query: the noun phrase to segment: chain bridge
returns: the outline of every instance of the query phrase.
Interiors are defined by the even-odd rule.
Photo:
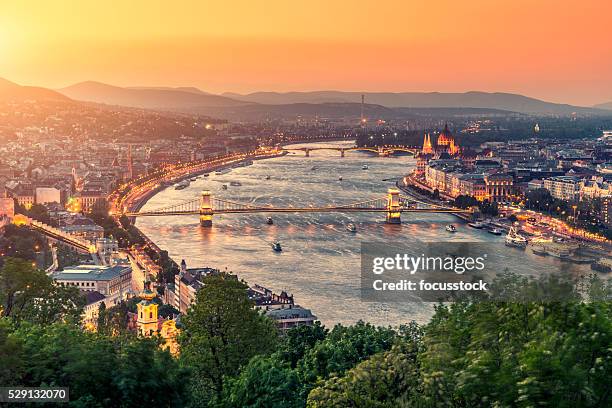
[[[386,196],[342,205],[315,206],[293,207],[295,206],[279,207],[271,205],[254,205],[226,199],[214,198],[209,191],[203,191],[199,198],[194,199],[161,208],[142,211],[124,213],[127,217],[159,216],[198,215],[202,226],[207,227],[212,226],[213,214],[281,213],[385,213],[387,222],[393,224],[401,224],[401,213],[458,213],[463,214],[470,213],[470,210],[435,205],[418,201],[412,198],[401,195],[398,189],[390,188]]]

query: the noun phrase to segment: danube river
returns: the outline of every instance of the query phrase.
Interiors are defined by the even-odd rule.
[[[495,248],[509,265],[529,265],[535,269],[564,268],[584,270],[584,266],[574,266],[550,257],[539,257],[529,252],[503,246],[503,237],[492,235],[483,230],[474,230],[449,214],[403,214],[401,225],[386,225],[383,213],[325,214],[303,213],[299,214],[242,214],[214,215],[213,228],[201,228],[197,216],[144,217],[137,220],[137,226],[176,261],[186,260],[189,267],[209,266],[233,272],[250,283],[263,285],[278,293],[283,290],[295,295],[297,304],[312,310],[324,324],[352,323],[360,319],[382,325],[396,325],[413,320],[424,323],[432,314],[431,304],[407,303],[382,304],[360,301],[360,243],[370,241],[409,244],[411,240],[436,241],[497,242]],[[273,204],[277,207],[339,205],[380,197],[415,166],[415,160],[409,156],[378,158],[367,153],[347,152],[343,159],[337,151],[315,151],[307,158],[303,153],[254,162],[251,166],[237,168],[226,174],[201,177],[181,191],[171,187],[157,194],[144,206],[143,210],[163,207],[198,197],[202,190],[210,190],[213,196],[239,202],[261,205]],[[280,253],[271,250],[270,242],[279,240],[284,250]],[[457,234],[445,232],[445,226],[450,223],[457,225]],[[357,232],[352,234],[345,228],[348,223],[356,224]],[[267,215],[273,215],[274,225],[266,225]],[[231,186],[229,182],[238,182],[240,186]]]

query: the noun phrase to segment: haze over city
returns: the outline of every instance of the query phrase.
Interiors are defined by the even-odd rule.
[[[466,91],[511,92],[555,102],[587,106],[612,101],[612,45],[610,41],[608,19],[612,9],[609,2],[589,0],[579,2],[531,1],[392,1],[374,2],[341,0],[332,2],[319,1],[297,2],[268,1],[264,3],[245,1],[227,3],[194,1],[164,2],[135,1],[110,7],[103,3],[65,1],[51,2],[34,1],[3,3],[0,14],[0,77],[23,84],[60,88],[82,81],[94,80],[120,86],[195,86],[208,92],[302,91],[309,90],[462,92]]]

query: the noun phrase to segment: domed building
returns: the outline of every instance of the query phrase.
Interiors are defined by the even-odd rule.
[[[444,128],[438,137],[436,143],[435,152],[436,154],[447,153],[451,156],[456,156],[459,152],[459,147],[454,138],[448,127],[448,124],[445,124]]]
[[[424,175],[426,164],[432,159],[451,159],[459,155],[460,149],[458,144],[449,129],[446,123],[435,144],[432,143],[431,136],[428,132],[424,136],[422,151],[418,154],[417,167],[416,171],[417,175]]]

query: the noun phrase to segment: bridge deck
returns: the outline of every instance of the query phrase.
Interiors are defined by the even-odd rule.
[[[343,207],[326,208],[324,207],[318,208],[314,207],[312,208],[260,208],[238,209],[228,209],[212,210],[213,214],[237,214],[260,213],[332,213],[336,212],[341,213],[356,213],[360,212],[383,213],[390,211],[386,208],[365,208]],[[126,213],[125,215],[129,217],[138,216],[166,216],[189,215],[201,215],[199,211],[183,211],[153,212]],[[404,213],[467,213],[470,211],[451,209],[421,209],[401,208],[396,211]]]

